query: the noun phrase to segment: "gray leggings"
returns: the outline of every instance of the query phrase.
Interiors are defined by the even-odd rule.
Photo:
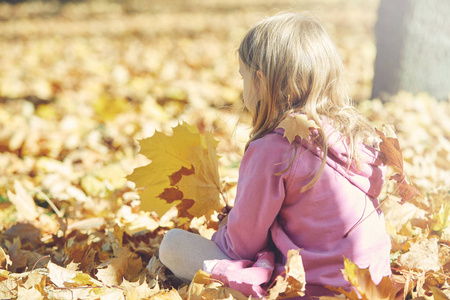
[[[186,281],[191,281],[198,270],[203,269],[205,260],[212,260],[216,259],[221,260],[230,258],[224,254],[214,242],[199,235],[180,229],[172,229],[166,233],[161,243],[159,251],[159,258],[163,264],[173,272],[179,278]],[[211,269],[212,265],[208,265],[205,269]]]

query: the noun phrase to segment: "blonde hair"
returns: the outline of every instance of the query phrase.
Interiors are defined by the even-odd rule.
[[[253,116],[252,129],[246,148],[253,141],[274,130],[278,125],[292,110],[305,114],[319,125],[319,134],[322,139],[321,147],[325,158],[328,150],[327,139],[321,124],[321,119],[325,117],[334,121],[334,125],[343,135],[349,147],[350,163],[354,158],[356,163],[358,158],[356,144],[366,139],[372,135],[372,129],[367,120],[360,115],[352,105],[344,75],[343,63],[335,47],[323,26],[312,16],[295,13],[283,13],[264,19],[253,26],[246,35],[241,43],[238,51],[240,59],[249,69],[253,81],[257,80],[257,71],[263,72],[264,80],[259,80],[259,86],[262,93],[256,108],[256,112]],[[325,165],[324,158],[321,167],[317,173],[305,189],[310,188],[319,179]]]

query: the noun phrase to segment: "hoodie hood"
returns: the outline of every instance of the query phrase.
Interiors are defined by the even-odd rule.
[[[384,183],[385,173],[386,169],[385,164],[385,157],[383,153],[373,147],[362,144],[357,144],[358,158],[358,167],[354,160],[350,161],[350,152],[346,140],[340,132],[332,126],[332,121],[325,121],[321,124],[327,137],[328,153],[326,160],[327,165],[349,180],[353,184],[369,196],[376,199],[380,193]],[[319,145],[323,144],[318,129],[314,129],[309,140],[303,140],[297,136],[295,141],[299,144],[311,151],[317,156],[323,158],[323,152]],[[284,134],[284,129],[278,128],[274,131],[279,134]]]

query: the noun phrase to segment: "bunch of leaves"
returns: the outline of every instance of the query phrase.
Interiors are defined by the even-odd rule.
[[[145,189],[141,192],[141,209],[149,211],[154,211],[160,216],[164,215],[171,207],[176,206],[178,210],[178,216],[189,219],[205,216],[208,220],[214,212],[218,212],[223,205],[220,200],[221,188],[219,177],[216,149],[217,143],[210,132],[201,135],[196,127],[183,124],[174,128],[171,137],[157,131],[152,137],[140,141],[141,148],[140,153],[145,155],[152,162],[148,165],[135,169],[128,179],[135,182],[137,187]]]

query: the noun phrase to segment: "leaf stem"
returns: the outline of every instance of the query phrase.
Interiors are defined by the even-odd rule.
[[[63,218],[63,214],[61,212],[56,206],[49,198],[47,195],[40,190],[36,188],[34,188],[33,191],[34,191],[41,195],[44,199],[51,207],[57,215],[59,218]]]
[[[39,261],[44,258],[50,258],[50,255],[45,255],[47,256],[43,256],[38,259],[33,266],[31,270],[31,273],[33,271]]]

